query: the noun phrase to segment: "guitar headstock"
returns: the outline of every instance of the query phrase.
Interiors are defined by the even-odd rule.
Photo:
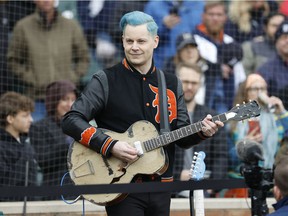
[[[193,180],[200,180],[204,178],[204,174],[206,169],[206,166],[204,160],[206,156],[206,154],[202,151],[198,152],[195,152],[193,158],[192,164],[191,165],[190,174],[190,178]]]
[[[258,103],[254,100],[247,103],[244,103],[240,105],[237,105],[227,112],[226,111],[226,116],[228,120],[234,120],[239,121],[259,116],[260,114],[261,109]]]

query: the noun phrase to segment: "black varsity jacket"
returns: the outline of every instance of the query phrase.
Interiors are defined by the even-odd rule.
[[[141,120],[146,120],[152,123],[159,132],[160,125],[158,83],[156,69],[152,64],[150,71],[144,75],[140,73],[134,68],[124,59],[122,62],[110,68],[100,71],[95,74],[80,96],[74,103],[71,110],[64,116],[62,124],[63,131],[84,145],[109,158],[111,149],[117,141],[102,132],[101,128],[108,129],[119,133],[123,133],[135,122]],[[181,81],[174,74],[165,74],[167,89],[168,106],[170,127],[173,130],[186,126],[191,123],[190,122],[183,96]],[[173,181],[172,166],[174,159],[175,146],[172,144],[165,147],[169,161],[169,166],[166,172],[162,176],[162,181]],[[184,148],[188,148],[198,143],[204,138],[200,132],[177,141],[177,145]],[[94,118],[98,127],[92,127],[88,122]]]

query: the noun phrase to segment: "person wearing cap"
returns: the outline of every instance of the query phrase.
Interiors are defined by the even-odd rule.
[[[196,26],[196,27],[192,32],[197,43],[200,54],[204,59],[214,64],[220,64],[220,71],[214,71],[214,78],[212,82],[213,89],[209,83],[210,98],[206,105],[220,113],[225,112],[232,107],[232,101],[231,99],[234,95],[240,83],[245,80],[246,75],[241,60],[238,55],[233,56],[229,55],[224,59],[221,55],[222,51],[226,48],[226,50],[235,43],[234,39],[224,32],[224,26],[227,19],[226,6],[223,1],[207,1],[204,7],[204,11],[202,15],[202,23]],[[223,47],[222,46],[227,44],[227,46]]]
[[[31,144],[34,146],[43,175],[42,185],[60,185],[61,178],[67,171],[67,156],[69,144],[74,140],[63,133],[61,127],[61,119],[70,109],[77,96],[77,90],[75,84],[67,80],[61,80],[50,83],[47,87],[46,92],[45,104],[47,112],[47,116],[33,124],[32,124],[29,135],[30,135]]]
[[[176,42],[176,51],[177,51],[175,55],[166,59],[164,63],[163,71],[167,73],[170,73],[175,74],[176,70],[176,65],[180,63],[191,64],[197,64],[197,63],[201,64],[200,60],[202,63],[200,54],[197,48],[197,44],[193,34],[192,34],[188,32],[178,35]]]
[[[273,193],[275,198],[277,202],[276,203],[272,205],[275,211],[267,215],[268,216],[286,216],[288,211],[288,180],[287,182],[288,176],[288,160],[287,156],[281,158],[278,163],[275,164],[274,175],[274,182]]]
[[[288,19],[286,18],[281,24],[277,30],[275,34],[275,39],[276,55],[270,59],[256,71],[263,76],[266,81],[268,85],[268,90],[272,95],[276,95],[281,98],[285,102],[286,102],[285,106],[287,106],[288,98],[287,92],[288,88]]]

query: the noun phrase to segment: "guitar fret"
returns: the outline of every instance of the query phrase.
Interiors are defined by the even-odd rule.
[[[148,141],[149,143],[149,140],[145,141],[143,141],[143,144],[146,152],[150,151],[149,150],[147,144]]]
[[[168,132],[166,135],[165,133],[166,138],[169,144],[171,142],[171,138]]]
[[[158,146],[157,141],[156,143],[156,139],[153,139],[152,142],[154,146]]]
[[[173,132],[170,133],[171,142],[174,142],[176,140]]]
[[[186,129],[186,127],[184,127],[182,131],[185,138],[187,135],[188,135]]]
[[[179,129],[179,137],[182,138],[183,137],[182,130],[183,129]]]
[[[149,140],[148,144],[150,152],[152,149],[153,151],[153,146],[151,142],[151,140]]]
[[[157,147],[157,143],[153,142],[154,140],[155,139],[151,140],[153,150],[154,149],[158,148]]]
[[[174,132],[173,130],[173,133],[176,141],[177,140],[179,139],[179,137],[176,129]]]
[[[160,142],[164,144],[165,142],[161,134],[159,137],[160,138]]]
[[[164,145],[168,143],[165,135],[166,134],[162,135],[161,135],[164,141],[163,143]]]

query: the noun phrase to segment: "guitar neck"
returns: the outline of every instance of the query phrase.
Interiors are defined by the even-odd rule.
[[[152,139],[143,142],[144,147],[147,153],[148,152],[153,150],[167,145],[178,140],[186,137],[196,133],[202,130],[203,126],[204,126],[201,121],[195,123],[181,128],[168,133],[164,134]],[[212,121],[214,122],[218,120],[224,122],[228,120],[225,112],[216,116],[212,117]]]

